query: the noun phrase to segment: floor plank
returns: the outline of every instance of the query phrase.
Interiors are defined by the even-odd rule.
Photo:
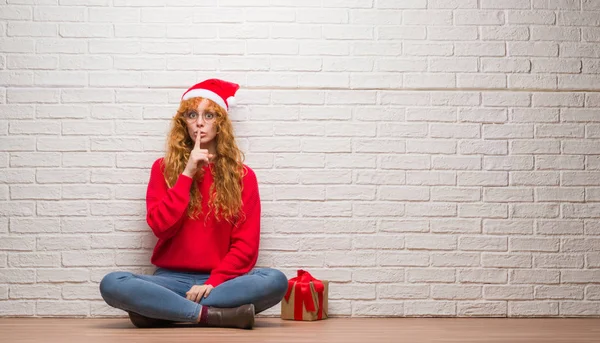
[[[51,318],[0,318],[0,342],[13,343],[66,342],[103,343],[129,342],[151,343],[158,342],[175,342],[179,343],[194,342],[284,342],[288,343],[305,342],[359,342],[363,343],[386,342],[509,342],[513,343],[528,342],[559,343],[600,342],[600,318],[552,318],[526,319],[504,318],[332,318],[317,322],[306,322],[284,321],[277,318],[258,318],[254,330],[187,327],[156,329],[138,329],[132,326],[127,319],[73,319]]]

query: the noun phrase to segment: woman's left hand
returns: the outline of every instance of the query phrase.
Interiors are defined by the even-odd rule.
[[[201,301],[202,297],[206,298],[210,293],[214,287],[213,286],[209,284],[204,284],[206,285],[195,285],[187,292],[186,293],[186,299],[199,303]]]

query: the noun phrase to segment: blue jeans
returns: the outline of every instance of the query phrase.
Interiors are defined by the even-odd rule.
[[[100,284],[100,293],[108,305],[130,312],[134,312],[147,317],[178,322],[197,322],[202,306],[209,306],[225,308],[235,307],[250,303],[254,304],[256,313],[263,311],[279,303],[287,291],[287,277],[279,270],[268,268],[255,269],[248,273],[227,281],[214,288],[209,295],[198,303],[186,299],[186,293],[194,285],[203,285],[209,277],[208,273],[186,272],[176,271],[162,268],[158,268],[153,275],[143,275],[126,272],[111,272],[104,277]]]

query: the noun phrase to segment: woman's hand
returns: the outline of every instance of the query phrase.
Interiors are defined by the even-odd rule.
[[[213,155],[209,153],[207,149],[200,149],[200,142],[201,138],[200,135],[200,131],[198,130],[196,137],[194,148],[192,150],[186,166],[183,172],[183,174],[191,178],[195,175],[198,169],[199,168],[206,164],[208,164],[213,157]]]
[[[213,286],[209,284],[204,284],[206,285],[195,285],[187,292],[186,293],[186,299],[199,303],[203,296],[205,299],[210,293],[214,287]]]

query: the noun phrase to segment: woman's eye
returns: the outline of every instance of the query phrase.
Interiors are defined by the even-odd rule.
[[[194,119],[192,118],[196,118],[197,114],[194,112],[190,112],[192,113],[188,113],[188,117]]]
[[[212,119],[214,118],[214,114],[212,113],[206,113],[205,115],[206,119]]]

